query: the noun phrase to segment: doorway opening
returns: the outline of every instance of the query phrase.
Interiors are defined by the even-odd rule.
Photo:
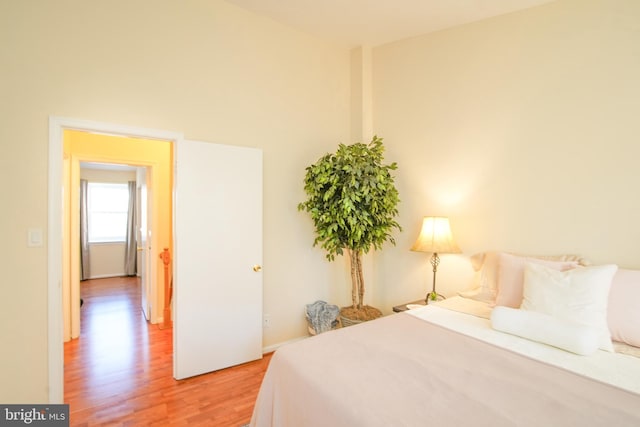
[[[150,220],[150,234],[156,239],[148,245],[153,251],[165,247],[172,248],[172,202],[171,198],[172,180],[172,146],[183,137],[176,133],[72,119],[57,118],[51,117],[50,121],[49,168],[48,271],[49,308],[48,312],[49,340],[49,402],[62,403],[64,399],[64,343],[66,333],[72,334],[71,320],[67,321],[65,317],[77,316],[75,333],[79,336],[80,312],[79,287],[71,287],[71,275],[77,275],[79,270],[77,263],[71,255],[79,247],[78,227],[71,227],[70,202],[77,199],[73,193],[80,187],[70,183],[79,181],[79,165],[81,161],[142,165],[148,169],[148,190],[151,194],[149,211],[153,213]],[[151,323],[162,322],[162,307],[164,295],[160,292],[156,277],[163,277],[157,270],[164,268],[156,260],[157,256],[150,257],[149,274],[151,284],[149,290],[149,315]]]
[[[172,249],[172,147],[171,142],[74,130],[63,130],[64,158],[63,162],[65,195],[63,204],[64,220],[62,278],[64,341],[80,336],[80,302],[79,276],[86,264],[92,268],[98,265],[92,261],[80,263],[80,257],[92,258],[93,253],[102,252],[103,258],[109,258],[109,253],[121,251],[120,260],[124,259],[125,253],[135,257],[136,247],[139,252],[143,308],[146,317],[153,323],[161,323],[165,299],[164,288],[159,282],[163,277],[163,266],[158,261],[159,248]],[[102,244],[87,242],[88,237],[82,235],[81,230],[91,236],[91,223],[87,229],[83,221],[91,212],[90,197],[83,197],[84,192],[80,190],[83,177],[100,177],[100,181],[111,180],[122,180],[120,173],[128,174],[124,181],[137,189],[129,188],[127,192],[141,195],[139,201],[136,196],[128,200],[138,201],[137,205],[144,208],[131,207],[131,214],[137,211],[140,217],[135,230],[124,230],[128,242],[121,244],[110,242]],[[119,213],[111,211],[109,206],[97,214],[115,218]],[[101,164],[93,169],[83,170],[80,165]],[[99,240],[118,240],[113,236],[103,236]],[[122,275],[129,274],[124,268],[126,264],[122,264]],[[89,214],[81,216],[82,207]],[[118,269],[118,265],[110,267],[113,271]]]

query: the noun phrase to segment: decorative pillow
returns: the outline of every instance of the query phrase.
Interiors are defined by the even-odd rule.
[[[609,329],[613,340],[625,343],[635,347],[640,347],[640,270],[633,270],[619,269],[616,273],[613,278],[609,295],[609,303],[607,311]]]
[[[580,267],[562,272],[538,264],[526,263],[524,275],[524,285],[522,309],[548,314],[558,319],[580,324],[595,328],[600,332],[600,348],[609,351],[613,351],[610,334],[607,322],[607,313],[608,297],[613,277],[617,269],[617,265],[609,265],[586,267]]]
[[[469,290],[458,292],[460,296],[484,302],[491,304],[495,303],[498,285],[498,257],[501,252],[493,251],[489,251],[476,254],[470,257],[471,264],[475,272],[473,282]],[[568,261],[574,261],[581,265],[585,266],[591,264],[588,260],[578,255],[556,255],[548,256],[528,255],[509,254],[516,256],[563,262]]]
[[[486,253],[482,252],[484,253],[479,253],[475,254],[470,257],[470,261],[473,269],[477,272],[480,271],[484,263],[484,258],[485,260]]]
[[[578,261],[553,261],[528,257],[520,257],[505,253],[498,253],[498,262],[497,293],[495,305],[515,308],[519,308],[522,302],[523,297],[524,275],[525,266],[527,262],[536,263],[560,271],[565,271],[577,267]]]
[[[497,257],[499,252],[494,252],[490,251],[473,255],[470,260],[475,273],[472,286],[470,290],[461,291],[457,293],[462,297],[492,304],[495,302],[497,285]]]
[[[546,344],[581,355],[591,355],[598,350],[600,343],[600,333],[597,328],[575,323],[569,321],[556,318],[548,314],[500,306],[493,308],[491,316],[492,327],[497,330],[538,342]]]

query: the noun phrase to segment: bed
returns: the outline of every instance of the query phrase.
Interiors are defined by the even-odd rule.
[[[378,426],[472,425],[477,426],[565,426],[572,425],[640,426],[640,358],[628,353],[599,350],[586,356],[492,328],[491,314],[495,311],[490,302],[456,296],[439,303],[391,315],[369,322],[325,333],[279,348],[272,357],[255,404],[251,427]]]

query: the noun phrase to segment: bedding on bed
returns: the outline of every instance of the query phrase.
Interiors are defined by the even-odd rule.
[[[350,427],[450,425],[499,426],[505,425],[536,426],[599,425],[640,426],[640,359],[598,350],[593,356],[579,356],[559,349],[493,330],[483,308],[476,305],[474,315],[465,314],[470,308],[459,308],[454,300],[443,302],[323,334],[282,347],[273,355],[254,408],[251,425],[257,427],[315,426]],[[456,312],[442,306],[456,307]]]
[[[541,306],[534,308],[524,297],[527,281],[526,272],[534,264],[547,267],[551,269],[572,274],[569,270],[585,270],[592,265],[589,261],[578,255],[565,254],[552,256],[536,256],[490,251],[473,255],[470,259],[475,275],[470,289],[458,292],[463,298],[486,303],[489,311],[495,306],[502,306],[546,312],[560,311],[553,317],[565,317],[564,309],[577,303],[583,306],[579,311],[588,312],[590,316],[597,312],[606,312],[606,319],[599,313],[600,323],[606,322],[612,343],[605,337],[603,341],[603,348],[640,357],[640,270],[633,270],[618,268],[610,281],[607,276],[603,283],[610,287],[608,296],[598,296],[592,299],[589,308],[584,305],[587,300],[576,294],[572,295],[570,305],[562,295],[562,285],[555,290],[556,295],[549,297]],[[536,292],[548,286],[539,287],[539,283],[534,283],[530,290]],[[576,319],[575,315],[579,314],[575,309],[571,321],[579,320],[582,324],[586,319]],[[598,307],[594,302],[607,302],[606,307]],[[560,283],[550,277],[542,281]],[[608,266],[593,266],[597,270]],[[582,283],[574,289],[582,289]],[[553,309],[553,305],[558,306],[560,310]]]
[[[467,316],[464,312],[479,313],[483,312],[484,303],[476,301],[466,301],[461,297],[454,297],[431,306],[427,309],[423,308],[406,312],[414,316],[443,327],[475,338],[502,348],[545,363],[636,393],[640,397],[640,359],[623,353],[616,353],[600,350],[587,357],[571,353],[555,347],[539,343],[528,339],[497,331],[492,328],[488,317],[480,316]],[[458,311],[453,311],[449,307],[457,307]]]

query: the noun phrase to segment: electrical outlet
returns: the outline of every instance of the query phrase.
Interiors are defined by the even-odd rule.
[[[269,329],[270,325],[271,319],[269,314],[265,314],[263,317],[263,328],[265,329]]]

